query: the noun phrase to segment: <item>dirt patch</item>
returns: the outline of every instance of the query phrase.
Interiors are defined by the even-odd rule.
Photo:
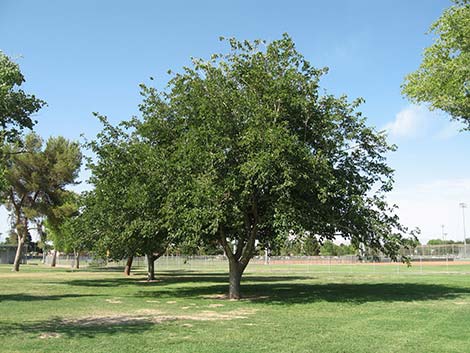
[[[229,299],[228,295],[226,294],[217,294],[213,295],[205,295],[201,296],[202,298],[207,299],[225,300],[236,301],[253,301],[267,299],[269,298],[269,296],[263,295],[258,295],[244,296],[240,299]]]
[[[120,304],[123,302],[117,299],[106,299],[105,301],[111,304]]]
[[[179,316],[180,319],[183,319],[199,321],[210,321],[225,320],[244,319],[248,318],[248,316],[253,314],[258,310],[254,309],[239,309],[226,312],[204,311],[192,315],[188,315]]]
[[[203,311],[189,315],[170,315],[154,310],[148,309],[138,310],[138,314],[134,315],[130,314],[121,314],[94,316],[90,316],[74,319],[63,319],[60,324],[89,327],[105,325],[109,326],[116,325],[135,325],[147,323],[157,324],[169,321],[183,320],[198,321],[214,321],[225,320],[246,319],[257,311],[256,309],[241,309],[225,312]]]
[[[213,295],[202,295],[201,297],[205,299],[228,299],[228,296],[225,294],[215,294]]]
[[[170,318],[166,316],[133,315],[119,314],[112,315],[94,316],[84,317],[76,319],[68,319],[62,320],[62,324],[66,325],[70,325],[86,327],[90,327],[106,325],[106,326],[123,325],[134,325],[148,323],[159,323],[170,320]]]
[[[208,307],[211,308],[222,307],[225,305],[223,304],[209,304]]]
[[[45,332],[47,333],[43,333],[38,337],[41,339],[59,338],[61,337],[61,334],[53,332]]]
[[[174,304],[178,302],[176,301],[168,301],[165,303],[170,304]]]

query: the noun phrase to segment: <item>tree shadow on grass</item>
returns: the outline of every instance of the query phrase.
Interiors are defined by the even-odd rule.
[[[167,285],[180,284],[219,283],[228,283],[228,273],[214,273],[190,271],[167,271],[158,274],[156,281],[147,282],[146,277],[137,275],[119,278],[103,278],[81,279],[77,279],[62,281],[59,283],[71,286],[90,287],[111,287],[128,286],[163,287]],[[310,279],[314,277],[298,276],[257,276],[245,275],[245,278],[251,281],[264,283],[267,282],[292,281]]]
[[[0,322],[0,337],[21,334],[32,335],[42,339],[59,338],[84,337],[92,338],[99,335],[130,334],[140,334],[152,328],[156,323],[149,318],[142,317],[122,316],[117,317],[99,318],[85,318],[74,320],[67,320],[57,317],[47,320],[42,321],[10,322]]]
[[[19,293],[12,294],[0,294],[0,303],[10,301],[22,302],[39,301],[50,301],[66,299],[70,298],[93,297],[100,296],[93,294],[72,294],[50,295],[34,295]]]
[[[470,288],[438,284],[408,283],[308,283],[315,277],[299,276],[272,276],[268,274],[264,276],[247,274],[243,277],[241,290],[244,297],[251,302],[283,305],[309,303],[324,301],[341,303],[360,304],[371,302],[402,302],[453,299],[470,295]],[[132,296],[155,298],[166,298],[170,297],[183,298],[222,298],[228,292],[228,274],[217,272],[212,273],[191,271],[160,271],[157,282],[146,282],[144,276],[133,276],[124,278],[100,278],[68,280],[60,283],[71,286],[92,287],[112,287],[125,286],[134,287],[139,290]]]
[[[242,284],[241,290],[244,298],[254,303],[260,303],[281,305],[304,304],[319,302],[330,302],[356,304],[362,304],[370,302],[403,302],[454,299],[470,295],[470,289],[466,288],[432,284],[406,283],[376,283],[372,284],[366,283],[355,284],[341,283],[322,284],[294,283],[284,282],[286,283],[248,283]],[[139,291],[137,296],[157,298],[170,296],[184,298],[202,297],[211,299],[216,298],[223,298],[228,289],[228,285],[199,285],[201,286],[176,288],[171,290],[164,288],[154,291]]]
[[[64,272],[79,272],[84,273],[88,272],[95,273],[107,273],[111,272],[122,273],[124,272],[124,267],[119,266],[107,267],[92,267],[88,266],[90,267],[81,268],[77,270],[78,269],[68,269]]]

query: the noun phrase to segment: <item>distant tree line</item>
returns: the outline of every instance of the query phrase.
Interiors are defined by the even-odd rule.
[[[427,242],[427,245],[453,245],[451,244],[461,245],[465,243],[462,241],[447,240],[439,239],[432,239]],[[470,244],[470,238],[466,238],[466,243],[469,244]]]

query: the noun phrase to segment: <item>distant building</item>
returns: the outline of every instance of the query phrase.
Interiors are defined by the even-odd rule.
[[[17,248],[17,245],[0,245],[0,264],[13,264],[14,262],[15,257]],[[23,256],[21,263],[23,264],[26,263],[26,256]],[[26,244],[23,253],[24,255],[26,252]]]

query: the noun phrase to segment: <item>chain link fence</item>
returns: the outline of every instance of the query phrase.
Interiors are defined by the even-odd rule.
[[[362,273],[366,274],[375,273],[402,274],[425,273],[455,273],[470,272],[470,259],[465,258],[466,250],[461,244],[451,246],[421,246],[401,255],[408,255],[410,259],[410,266],[401,262],[395,262],[387,257],[359,257],[355,255],[339,256],[255,256],[250,262],[245,273],[257,273],[261,272],[274,273],[278,272],[291,273]],[[169,255],[160,257],[155,264],[156,271],[170,272],[176,271],[228,272],[228,260],[224,255],[210,256],[197,256]],[[123,268],[127,260],[115,261],[108,261],[87,256],[80,256],[80,267],[97,268]],[[68,255],[57,255],[55,266],[73,268],[75,264],[75,257]],[[145,271],[147,264],[145,257],[134,257],[132,267],[134,271]],[[50,265],[53,257],[50,255],[45,258],[45,263]]]

